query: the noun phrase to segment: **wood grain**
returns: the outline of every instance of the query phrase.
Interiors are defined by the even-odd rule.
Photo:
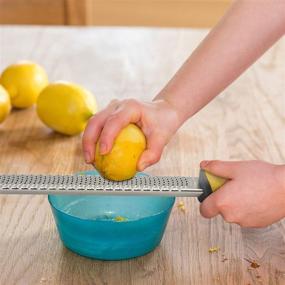
[[[242,229],[238,226],[225,223],[220,217],[210,220],[203,219],[199,214],[199,204],[196,199],[178,199],[185,202],[187,210],[185,214],[174,207],[163,241],[155,251],[141,258],[119,262],[102,262],[80,257],[64,248],[59,239],[46,197],[38,196],[0,196],[0,285],[24,284],[109,284],[139,285],[230,284],[274,284],[285,285],[285,221],[264,229]],[[30,59],[38,62],[46,68],[51,80],[62,79],[73,81],[83,85],[94,93],[101,107],[105,106],[111,99],[133,97],[147,101],[154,96],[206,34],[207,30],[175,29],[121,29],[91,28],[85,29],[0,27],[0,69],[20,59]],[[285,106],[284,88],[285,68],[285,42],[283,38],[235,83],[182,127],[165,150],[162,160],[147,171],[153,174],[165,175],[193,175],[201,159],[262,159],[277,163],[285,162],[284,112]],[[0,173],[71,173],[91,168],[83,162],[80,136],[70,138],[56,134],[44,127],[37,117],[34,108],[21,111],[14,111],[0,127]],[[249,263],[243,258],[255,259],[262,265],[257,269],[248,270]],[[220,246],[220,252],[211,254],[207,251],[210,246]]]
[[[212,27],[217,23],[224,14],[226,10],[229,7],[231,0],[190,0],[178,1],[172,0],[168,1],[138,0],[90,0],[90,15],[90,22],[95,25],[146,26],[173,27]]]
[[[61,25],[65,24],[65,13],[64,0],[23,0],[0,0],[0,24],[33,24],[56,25]]]
[[[124,26],[128,25],[133,26],[149,26],[172,27],[210,27],[217,23],[224,13],[230,4],[231,0],[185,0],[181,1],[171,0],[167,1],[139,0],[61,0],[0,0],[0,24],[29,24],[52,25],[91,25],[102,26],[107,25]]]
[[[92,18],[91,17],[92,1],[90,0],[76,1],[78,0],[65,0],[64,6],[65,4],[66,18],[66,24],[69,25],[90,25],[91,23]]]

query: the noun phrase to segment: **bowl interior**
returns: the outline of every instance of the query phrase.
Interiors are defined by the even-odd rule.
[[[49,200],[52,206],[59,211],[71,216],[81,219],[87,220],[106,221],[113,221],[117,217],[123,217],[125,221],[131,221],[154,216],[171,209],[175,200],[175,197],[164,197],[142,196],[106,196],[90,195],[86,196],[76,195],[49,195]],[[97,171],[92,170],[79,173],[79,175],[98,175]],[[144,173],[139,173],[136,175],[147,175]]]
[[[82,219],[95,220],[112,221],[119,216],[124,218],[128,221],[136,220],[157,215],[165,211],[168,211],[172,206],[174,202],[174,198],[170,197],[163,197],[141,196],[136,197],[132,196],[104,196],[90,195],[86,196],[70,195],[67,196],[63,195],[54,195],[49,197],[49,200],[53,207],[62,212],[68,215]]]

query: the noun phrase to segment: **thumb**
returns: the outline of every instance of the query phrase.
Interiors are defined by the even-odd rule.
[[[205,170],[215,175],[226,178],[234,178],[235,175],[237,170],[240,163],[241,162],[233,161],[225,161],[214,160],[210,161],[202,161],[200,164],[201,169]]]
[[[147,167],[159,161],[164,147],[166,144],[166,139],[160,135],[156,134],[151,134],[147,139],[147,148],[142,154],[139,161],[138,166],[138,171],[142,171]]]

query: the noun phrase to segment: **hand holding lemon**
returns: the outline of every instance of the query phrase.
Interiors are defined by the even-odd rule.
[[[145,103],[131,99],[121,101],[115,100],[110,103],[106,108],[96,114],[88,123],[83,136],[83,147],[86,163],[93,163],[100,173],[105,177],[112,180],[123,180],[131,178],[135,173],[137,169],[141,171],[159,160],[164,147],[175,132],[179,125],[178,115],[174,109],[166,102],[162,100],[158,100],[150,103]]]

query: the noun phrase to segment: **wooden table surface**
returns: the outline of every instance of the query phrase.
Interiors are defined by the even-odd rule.
[[[175,205],[161,245],[153,252],[141,258],[119,262],[101,262],[81,257],[62,247],[46,196],[0,196],[0,285],[21,284],[125,284],[165,284],[169,285],[200,284],[285,284],[285,222],[280,222],[264,229],[243,229],[238,226],[225,223],[220,217],[210,220],[203,219],[199,213],[199,202],[195,199],[182,199],[186,205],[185,215]],[[54,28],[0,27],[0,69],[20,59],[31,59],[41,64],[46,68],[51,81],[62,79],[74,81],[90,89],[96,96],[100,107],[104,107],[111,99],[133,97],[145,100],[151,99],[162,87],[206,34],[207,30],[167,29],[134,29],[80,28],[76,29]],[[159,175],[193,175],[202,159],[261,159],[277,163],[285,162],[285,94],[285,39],[282,39],[235,83],[181,128],[165,150],[163,157],[159,163],[147,171]],[[45,127],[36,116],[34,108],[20,111],[14,111],[0,127],[0,173],[71,173],[92,168],[84,163],[81,147],[81,137],[67,137],[56,134]],[[251,269],[245,258],[258,261],[260,268]],[[212,254],[207,251],[212,246],[220,246],[220,251]]]

